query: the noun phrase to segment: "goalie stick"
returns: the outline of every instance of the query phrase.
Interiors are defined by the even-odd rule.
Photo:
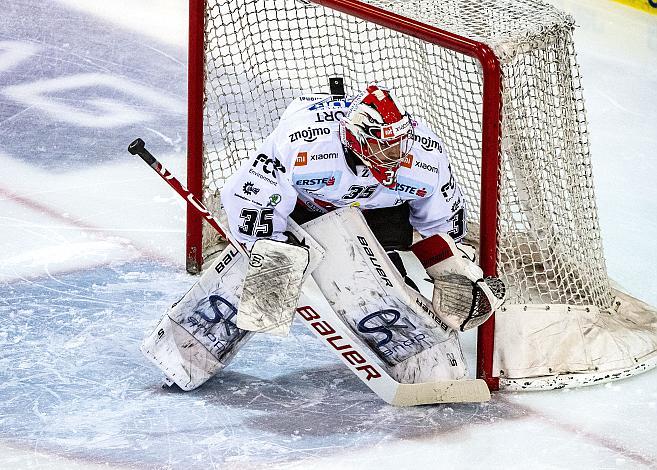
[[[301,301],[297,313],[311,332],[325,343],[357,377],[382,399],[388,403],[397,406],[409,406],[425,404],[467,402],[482,402],[490,399],[490,393],[485,381],[480,379],[452,380],[407,384],[398,382],[387,373],[373,352],[369,350],[343,322],[330,306],[312,278],[308,278],[302,290]],[[128,150],[130,154],[137,155],[146,163],[200,214],[220,235],[231,243],[242,255],[249,256],[244,247],[232,240],[228,233],[203,203],[170,173],[145,147],[144,141],[138,138],[129,145]]]

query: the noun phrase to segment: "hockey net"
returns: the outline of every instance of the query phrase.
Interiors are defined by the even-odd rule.
[[[343,77],[347,94],[355,94],[374,81],[392,89],[410,113],[424,121],[446,141],[453,171],[469,202],[468,230],[471,240],[481,245],[483,269],[502,278],[509,290],[508,306],[522,306],[533,315],[554,305],[608,312],[617,311],[619,303],[607,277],[594,194],[586,119],[572,36],[574,25],[572,18],[540,0],[494,0],[480,3],[467,0],[316,0],[190,0],[190,33],[198,36],[190,44],[190,190],[201,191],[208,206],[216,208],[216,196],[224,181],[275,127],[283,110],[295,96],[326,91],[329,76]],[[200,237],[200,221],[190,216],[188,231],[188,268],[199,269],[202,250],[210,250],[218,241],[207,228]],[[495,387],[495,377],[510,373],[492,365],[493,321],[479,332],[479,372]],[[202,152],[191,152],[191,141],[202,138]],[[543,376],[553,369],[547,366],[531,373]],[[200,113],[195,125],[192,112]],[[573,372],[570,364],[561,372]]]

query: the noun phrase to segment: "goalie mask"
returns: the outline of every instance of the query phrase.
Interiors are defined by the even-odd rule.
[[[410,152],[413,142],[413,125],[409,115],[397,104],[389,91],[380,88],[375,85],[370,85],[365,92],[357,96],[350,105],[346,115],[340,122],[340,137],[343,145],[353,151],[370,170],[373,176],[383,185],[390,188],[396,184],[396,174],[402,161]]]

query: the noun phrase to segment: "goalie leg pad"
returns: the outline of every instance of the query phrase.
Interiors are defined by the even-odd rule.
[[[326,249],[326,259],[311,275],[335,312],[359,339],[375,354],[391,375],[401,382],[412,383],[446,379],[455,380],[461,379],[468,374],[457,334],[446,326],[434,312],[429,301],[408,287],[372,233],[359,210],[350,207],[331,212],[302,226]]]
[[[252,333],[239,329],[234,323],[246,267],[245,257],[230,245],[218,256],[197,282],[183,297],[170,308],[150,335],[146,337],[142,344],[141,349],[145,356],[164,372],[166,376],[184,390],[194,390],[230,363],[236,353],[250,339]]]
[[[153,333],[146,338],[142,344],[141,349],[142,353],[163,371],[168,379],[177,384],[182,390],[187,391],[193,390],[208,380],[227,365],[218,360],[200,341],[182,326],[175,322],[168,314],[163,316]]]

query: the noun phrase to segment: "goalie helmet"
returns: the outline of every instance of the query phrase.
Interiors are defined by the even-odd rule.
[[[409,115],[396,102],[390,92],[375,85],[370,85],[367,90],[356,97],[350,105],[346,114],[340,121],[340,137],[343,145],[355,153],[370,170],[373,176],[382,184],[387,187],[394,187],[396,180],[396,173],[402,161],[410,152],[413,142],[413,124]]]

